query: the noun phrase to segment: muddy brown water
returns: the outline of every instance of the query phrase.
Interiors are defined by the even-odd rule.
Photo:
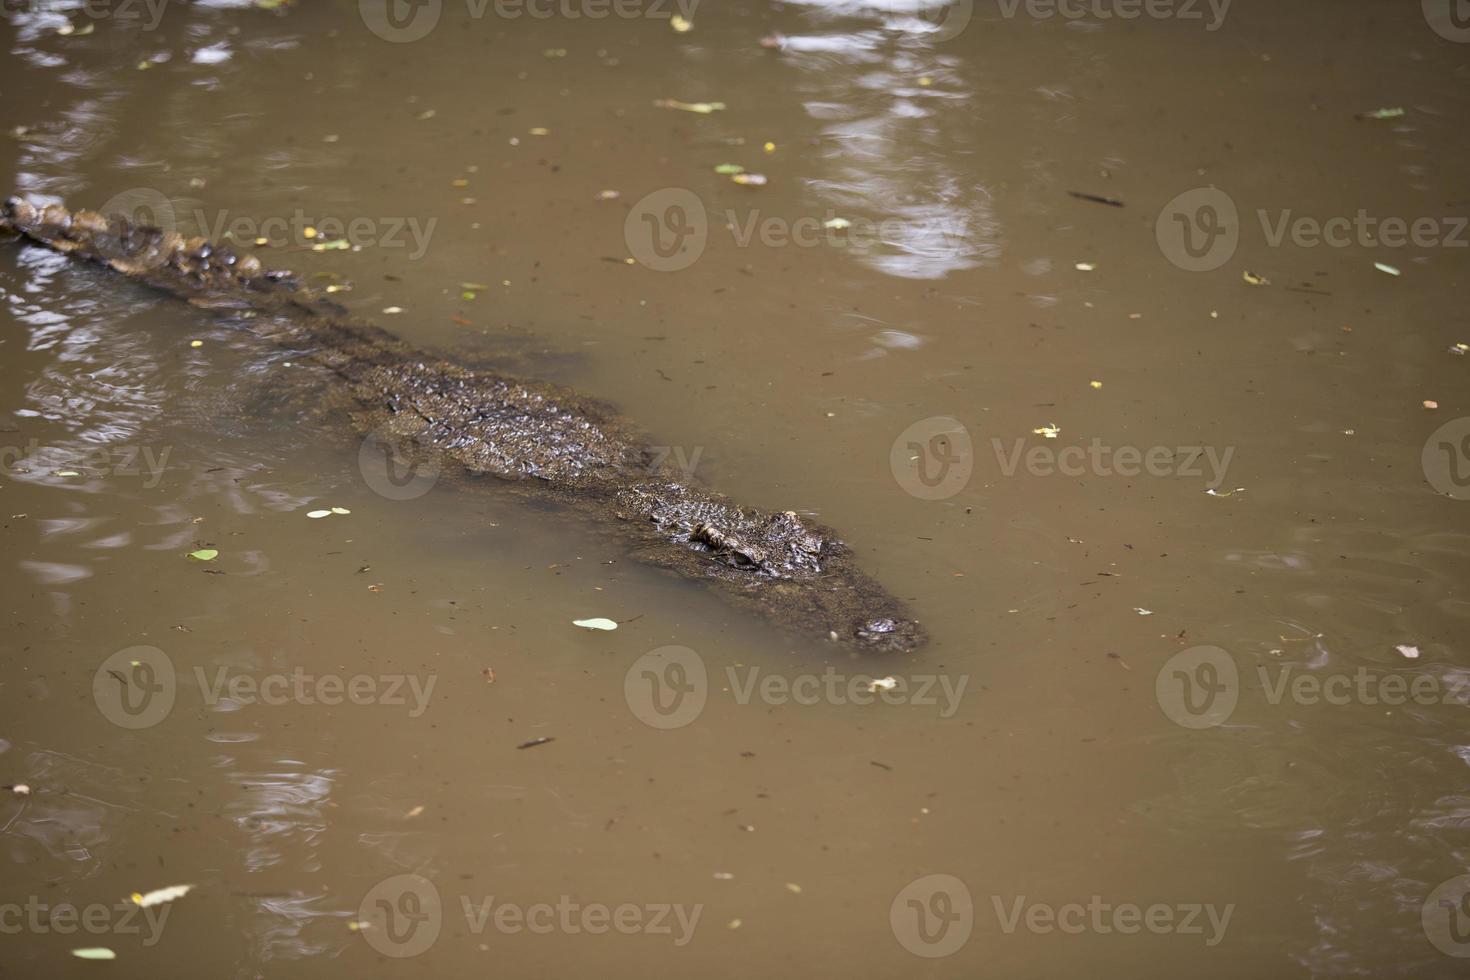
[[[329,383],[228,322],[35,248],[0,247],[1,783],[0,838],[0,974],[7,976],[641,976],[668,969],[699,976],[1455,977],[1470,954],[1466,719],[1470,556],[1465,214],[1470,33],[1440,5],[1305,2],[1151,7],[977,3],[917,12],[883,4],[701,3],[681,33],[664,5],[471,5],[446,1],[384,15],[371,4],[5,5],[1,183],[39,200],[150,209],[185,232],[271,238],[262,252],[414,342],[576,386],[616,404],[697,477],[751,504],[810,512],[839,529],[933,634],[912,657],[860,660],[750,619],[699,588],[641,567],[596,530],[451,476],[393,468],[347,424]],[[127,897],[180,883],[189,894],[139,911]],[[1418,241],[1386,242],[1360,216],[1418,228]],[[592,616],[620,622],[611,633],[571,625]],[[768,178],[736,185],[721,163]]]

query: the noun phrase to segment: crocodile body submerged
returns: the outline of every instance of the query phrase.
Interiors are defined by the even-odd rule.
[[[494,475],[525,491],[546,495],[594,518],[610,519],[640,559],[716,585],[731,598],[802,634],[827,638],[853,648],[905,651],[921,646],[926,635],[896,598],[856,567],[850,550],[830,530],[789,512],[766,512],[740,507],[721,494],[680,479],[670,468],[656,464],[638,430],[604,406],[561,387],[468,368],[429,354],[323,300],[296,284],[289,274],[264,270],[255,257],[113,216],[49,205],[42,208],[12,197],[0,212],[0,228],[61,252],[102,265],[199,306],[230,313],[252,331],[298,350],[342,379],[359,409],[353,416],[360,427],[456,462],[469,473]]]

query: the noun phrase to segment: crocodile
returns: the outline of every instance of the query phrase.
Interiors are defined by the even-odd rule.
[[[0,231],[95,264],[224,316],[276,344],[307,353],[295,359],[314,363],[347,386],[354,424],[363,431],[451,462],[467,477],[494,476],[516,490],[559,503],[617,529],[634,558],[715,586],[722,594],[791,631],[862,651],[908,652],[926,643],[927,634],[902,603],[858,567],[851,549],[831,530],[791,511],[765,511],[747,507],[685,478],[653,452],[638,429],[606,405],[561,386],[499,374],[431,354],[362,319],[302,284],[289,271],[268,269],[248,252],[116,216],[11,198],[0,209]]]

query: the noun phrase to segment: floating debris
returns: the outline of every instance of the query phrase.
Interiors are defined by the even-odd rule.
[[[874,679],[869,682],[868,687],[868,692],[887,691],[893,690],[898,684],[897,680],[891,676]]]
[[[1141,616],[1148,616],[1153,615],[1153,611],[1140,607],[1133,607],[1136,613]]]
[[[572,621],[573,625],[587,629],[611,631],[617,629],[618,625],[615,621],[604,618],[588,618],[590,619],[576,620]]]
[[[1207,495],[1219,497],[1226,497],[1231,496],[1237,493],[1244,492],[1246,488],[1242,487],[1237,487],[1232,490],[1222,491],[1215,488],[1207,489],[1203,492]]]
[[[1395,648],[1400,654],[1409,659],[1417,659],[1421,655],[1418,646],[1408,645],[1397,645]]]
[[[715,166],[714,172],[721,175],[734,175],[744,173],[745,169],[742,165],[730,163],[723,163]]]
[[[734,183],[746,186],[764,186],[768,181],[767,177],[761,174],[755,173],[739,173],[732,176],[731,179]]]
[[[1354,118],[1360,120],[1381,120],[1401,117],[1405,115],[1405,110],[1401,107],[1391,107],[1389,108],[1381,108],[1362,113],[1355,114]]]
[[[839,217],[834,217],[823,222],[823,228],[831,230],[843,230],[851,227],[851,222],[847,219]]]
[[[1397,277],[1401,275],[1401,271],[1396,267],[1385,263],[1375,262],[1374,265],[1375,269],[1386,274]]]
[[[721,102],[706,102],[688,103],[672,99],[660,99],[653,102],[654,107],[673,109],[701,114],[708,114],[726,109],[726,105]]]
[[[1074,267],[1079,271],[1089,272],[1095,270],[1095,264],[1088,262],[1077,262]]]
[[[154,890],[147,893],[134,893],[130,896],[130,900],[139,907],[146,908],[172,901],[187,894],[194,886],[190,884],[182,884]]]
[[[1060,431],[1060,427],[1053,423],[1048,423],[1032,430],[1033,434],[1039,434],[1048,439],[1053,439],[1058,438]]]
[[[1243,281],[1249,284],[1259,286],[1270,285],[1270,280],[1264,276],[1258,275],[1247,270],[1242,273]]]
[[[1440,406],[1436,400],[1427,399],[1422,402],[1424,408],[1432,410],[1436,409]]]
[[[670,20],[670,27],[677,33],[687,33],[693,29],[693,23],[681,15],[675,13]]]
[[[200,561],[211,561],[218,557],[219,553],[218,549],[204,548],[192,552],[188,554],[188,558]]]
[[[1087,193],[1070,190],[1066,192],[1071,196],[1078,199],[1088,201],[1113,207],[1121,208],[1125,206],[1121,200]]]
[[[530,740],[517,745],[517,749],[525,749],[546,744],[555,740],[552,736],[542,736]]]
[[[75,948],[71,951],[73,956],[86,960],[116,960],[116,954],[112,949],[104,947]]]
[[[621,195],[619,191],[611,189],[603,189],[597,194],[596,199],[602,201],[610,201],[619,199]]]

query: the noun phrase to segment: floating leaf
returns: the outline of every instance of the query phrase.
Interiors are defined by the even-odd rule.
[[[347,515],[351,513],[349,509],[341,507],[334,507],[331,508],[331,514],[342,515]]]
[[[725,109],[726,105],[721,102],[708,102],[688,103],[671,99],[660,99],[653,102],[656,107],[674,109],[702,114],[707,114]]]
[[[730,163],[723,163],[717,165],[714,169],[715,173],[723,175],[733,175],[743,173],[745,169],[742,165]]]
[[[1095,267],[1094,263],[1084,262],[1079,262],[1075,264],[1075,268],[1079,271],[1094,271]]]
[[[767,182],[767,177],[757,173],[741,173],[731,176],[732,181],[738,184],[748,186],[764,186]]]
[[[1380,108],[1367,112],[1358,114],[1355,118],[1362,119],[1382,120],[1401,117],[1405,115],[1405,110],[1401,107],[1391,107],[1389,108]]]
[[[1269,285],[1270,281],[1268,278],[1258,275],[1247,270],[1242,272],[1242,277],[1245,282],[1252,285]]]
[[[851,222],[847,219],[839,217],[834,217],[823,222],[823,227],[832,230],[840,230],[850,228]]]
[[[615,200],[620,197],[620,192],[612,189],[606,189],[599,191],[597,197],[598,200],[606,201]]]
[[[683,16],[676,14],[670,20],[670,27],[677,33],[687,33],[693,29],[693,24]]]
[[[308,512],[306,516],[311,519],[321,519],[331,516],[332,510],[322,509]]]
[[[1375,262],[1374,266],[1377,270],[1396,277],[1401,275],[1400,270],[1394,266],[1379,262]]]
[[[1405,657],[1411,659],[1416,659],[1420,656],[1420,652],[1417,646],[1409,645],[1397,645],[1396,650]]]
[[[604,618],[591,618],[582,620],[574,620],[573,625],[587,629],[611,631],[617,629],[618,624],[614,621]]]
[[[549,129],[542,127],[534,127],[529,130],[530,135],[539,136],[544,136],[549,135]]]
[[[1134,611],[1141,616],[1149,616],[1153,614],[1153,611],[1140,607],[1134,607]]]
[[[187,894],[194,886],[190,884],[184,884],[161,888],[145,893],[135,893],[130,897],[134,904],[144,908],[172,901]]]
[[[205,548],[190,552],[188,556],[191,559],[201,561],[211,561],[218,557],[219,553],[217,549]]]
[[[1032,430],[1034,434],[1039,434],[1049,439],[1058,438],[1061,428],[1052,422]]]
[[[71,951],[73,956],[86,960],[116,960],[116,954],[112,949],[104,947],[92,947],[90,948],[78,948]]]

